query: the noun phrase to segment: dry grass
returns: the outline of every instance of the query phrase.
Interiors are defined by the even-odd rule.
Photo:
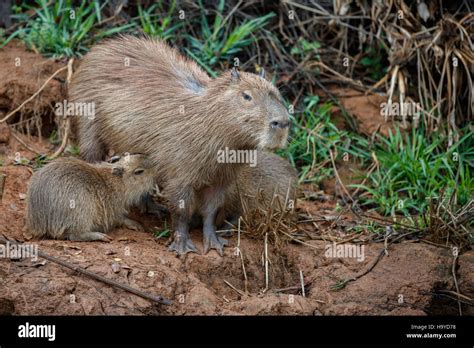
[[[452,208],[457,206],[454,202],[455,194],[448,197],[443,195],[438,199],[430,202],[430,209],[429,220],[427,226],[422,232],[428,236],[429,240],[448,246],[452,245],[457,247],[459,252],[470,249],[471,242],[468,236],[473,235],[474,207],[474,199],[467,204],[460,208]]]
[[[297,38],[301,36],[305,39],[324,43],[324,47],[317,52],[320,56],[320,62],[310,61],[300,67],[298,74],[316,76],[319,72],[323,78],[319,82],[334,82],[351,85],[367,92],[373,90],[385,93],[390,101],[409,102],[418,102],[422,106],[420,111],[428,132],[438,129],[442,123],[446,125],[453,142],[458,138],[458,127],[472,120],[474,105],[472,77],[474,63],[473,28],[474,15],[468,1],[445,3],[441,7],[441,1],[411,2],[400,0],[381,2],[339,0],[335,1],[311,1],[307,6],[295,1],[283,1],[288,11],[293,10],[296,14],[292,24],[279,26],[283,37],[298,43]],[[367,76],[367,66],[362,66],[363,59],[374,59],[373,70],[378,59],[388,67],[381,78],[376,80]],[[405,126],[410,121],[407,116],[402,114],[402,121]],[[343,58],[348,58],[348,64],[343,64]],[[419,121],[415,120],[412,125],[417,126]],[[374,49],[373,54],[368,51]],[[309,81],[309,77],[303,77]]]
[[[274,194],[271,200],[264,196],[263,190],[259,190],[255,197],[246,196],[241,194],[241,202],[243,211],[240,220],[240,225],[241,231],[251,237],[262,240],[266,240],[278,249],[291,240],[298,240],[297,216],[294,207],[289,208],[288,199],[287,197],[283,199],[280,195]],[[251,206],[257,207],[251,210]]]

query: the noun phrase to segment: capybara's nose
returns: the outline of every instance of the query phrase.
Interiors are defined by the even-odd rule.
[[[279,128],[284,129],[288,127],[289,125],[289,121],[285,120],[286,121],[279,121],[273,120],[275,121],[271,121],[270,124],[271,128]]]

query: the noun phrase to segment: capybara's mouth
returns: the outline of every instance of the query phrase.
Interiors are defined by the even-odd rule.
[[[271,143],[264,144],[263,149],[266,150],[274,151],[285,147],[286,143],[286,141],[274,140],[276,141],[269,142]]]
[[[288,132],[286,131],[281,131],[281,130],[276,132],[272,129],[270,129],[270,132],[268,132],[264,142],[261,147],[266,150],[270,150],[272,151],[284,148],[286,147],[288,136]]]

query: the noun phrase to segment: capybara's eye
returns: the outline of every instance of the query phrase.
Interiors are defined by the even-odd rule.
[[[242,92],[242,94],[243,98],[247,101],[251,101],[252,99],[252,97],[248,94],[244,92]]]
[[[144,169],[140,168],[137,168],[134,172],[135,175],[140,175],[144,173]]]

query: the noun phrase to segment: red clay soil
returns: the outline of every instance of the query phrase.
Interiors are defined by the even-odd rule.
[[[325,234],[311,225],[304,226],[318,239],[307,241],[311,246],[290,243],[277,251],[270,246],[269,288],[265,291],[265,269],[262,263],[263,243],[244,234],[240,239],[247,279],[245,283],[241,258],[233,253],[237,237],[232,237],[223,257],[212,251],[206,255],[190,254],[184,260],[167,251],[167,239],[156,239],[152,232],[163,226],[163,222],[152,216],[133,211],[133,217],[145,224],[148,232],[137,232],[122,228],[111,231],[111,243],[50,240],[29,240],[24,228],[27,184],[33,172],[29,167],[14,164],[15,153],[20,151],[22,157],[30,159],[35,156],[12,137],[8,128],[0,123],[0,174],[5,176],[3,192],[0,202],[0,234],[19,241],[37,244],[41,251],[95,273],[155,295],[160,295],[173,301],[171,306],[156,305],[147,300],[74,272],[50,261],[26,259],[14,260],[0,257],[0,314],[110,315],[115,314],[147,315],[164,314],[180,315],[187,314],[213,315],[218,314],[267,315],[399,315],[458,314],[457,301],[433,295],[439,290],[455,290],[451,271],[453,258],[449,249],[408,241],[390,246],[388,255],[383,257],[371,272],[337,291],[331,290],[334,285],[367,269],[383,249],[383,244],[373,243],[365,245],[365,260],[360,262],[353,258],[330,258],[325,256],[325,249],[329,242]],[[42,59],[31,53],[35,58],[28,64],[38,70],[27,75],[32,85],[11,78],[6,86],[1,78],[10,76],[4,64],[6,55],[30,54],[10,48],[7,52],[0,49],[0,109],[10,110],[27,98],[39,87],[38,76],[44,80],[57,69],[46,64],[34,64]],[[460,256],[456,273],[461,293],[473,298],[474,254],[471,250]],[[329,222],[336,214],[334,201],[329,197],[325,202],[308,200],[299,203],[298,208],[315,216],[326,217]],[[27,144],[44,153],[51,153],[53,147],[43,139],[22,137]],[[194,229],[192,236],[194,243],[202,250],[202,232]],[[305,284],[305,298],[301,292],[300,271],[302,271]],[[54,95],[60,102],[63,94],[50,91],[47,95]],[[472,314],[471,307],[462,306],[464,314]],[[48,105],[53,101],[48,98],[37,103]],[[345,219],[344,223],[351,225],[358,223]],[[47,71],[40,71],[42,65]]]
[[[394,123],[391,118],[385,119],[381,114],[381,104],[387,102],[387,97],[375,93],[366,95],[362,92],[355,89],[338,87],[334,85],[330,85],[327,89],[330,93],[338,99],[342,107],[354,121],[360,133],[370,136],[376,131],[387,137],[389,129],[394,128]],[[333,120],[338,128],[343,129],[347,128],[345,122],[342,112],[338,106],[334,106],[332,110]],[[319,89],[315,92],[320,94],[324,100],[327,97],[326,91]]]
[[[51,59],[46,59],[32,52],[26,51],[22,44],[13,40],[7,46],[0,50],[0,118],[10,111],[17,107],[37,91],[50,76],[60,68],[64,66],[66,62],[58,62]],[[63,71],[50,81],[35,99],[25,105],[18,114],[43,116],[52,114],[52,108],[56,102],[62,102],[66,96],[66,90],[64,83],[66,72]],[[10,121],[19,121],[20,117],[16,116]]]

